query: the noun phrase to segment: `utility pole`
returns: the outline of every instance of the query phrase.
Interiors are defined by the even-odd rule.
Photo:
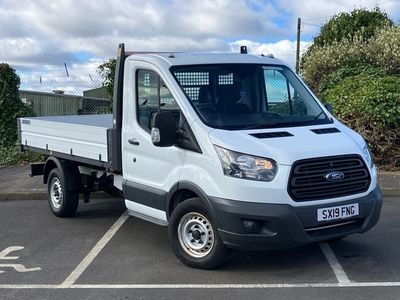
[[[298,18],[297,21],[297,39],[296,56],[296,73],[299,74],[300,60],[300,42],[301,24],[301,18]]]

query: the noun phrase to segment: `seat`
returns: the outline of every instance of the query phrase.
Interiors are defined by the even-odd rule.
[[[199,104],[214,104],[215,102],[213,98],[213,94],[210,86],[208,85],[203,85],[205,86],[201,86],[199,90],[198,101]]]
[[[241,89],[239,85],[219,85],[217,89],[217,93],[219,101],[218,102],[219,106],[224,113],[233,114],[237,115],[240,114],[250,113],[250,108],[246,104],[242,103],[237,103],[241,97],[240,93]]]
[[[205,85],[200,87],[199,91],[198,100],[198,104],[197,106],[202,115],[204,116],[217,113],[217,109],[216,107],[215,100],[212,89],[209,85]]]

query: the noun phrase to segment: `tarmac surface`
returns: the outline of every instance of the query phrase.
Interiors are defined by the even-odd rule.
[[[68,219],[57,218],[51,213],[46,200],[46,189],[41,177],[28,178],[28,166],[0,168],[0,299],[68,299],[72,298],[103,299],[107,298],[120,299],[174,299],[178,298],[207,299],[264,299],[268,298],[289,299],[400,299],[400,210],[399,175],[392,173],[380,174],[380,183],[385,195],[381,218],[377,226],[367,233],[349,236],[340,241],[312,244],[289,250],[269,252],[242,252],[234,251],[226,264],[214,270],[207,271],[188,268],[179,262],[173,254],[168,240],[166,227],[161,227],[127,215],[123,201],[116,198],[105,198],[105,194],[99,194],[87,204],[81,202],[76,217]]]
[[[269,252],[233,252],[230,259],[225,265],[210,271],[191,269],[180,263],[171,251],[165,228],[126,215],[123,200],[114,198],[93,200],[88,204],[81,203],[76,217],[69,219],[56,218],[49,210],[46,200],[20,200],[0,201],[0,299],[45,299],[83,297],[90,299],[116,298],[165,299],[187,298],[202,299],[232,299],[248,297],[252,299],[270,298],[289,299],[396,299],[400,299],[400,250],[398,246],[400,237],[400,197],[385,197],[380,223],[367,233],[347,237],[340,241],[308,245],[290,250]],[[21,265],[25,269],[15,270],[14,265]]]

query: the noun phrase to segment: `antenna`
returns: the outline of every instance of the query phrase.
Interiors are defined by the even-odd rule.
[[[247,46],[243,45],[244,46],[240,46],[240,53],[243,54],[247,54],[248,53],[247,48]]]

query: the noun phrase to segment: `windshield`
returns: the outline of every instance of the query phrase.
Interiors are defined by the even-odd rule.
[[[222,64],[218,65],[200,65],[171,67],[171,71],[204,123],[211,127],[232,130],[300,126],[331,123],[331,121],[305,87],[289,68],[282,66],[247,64]]]

